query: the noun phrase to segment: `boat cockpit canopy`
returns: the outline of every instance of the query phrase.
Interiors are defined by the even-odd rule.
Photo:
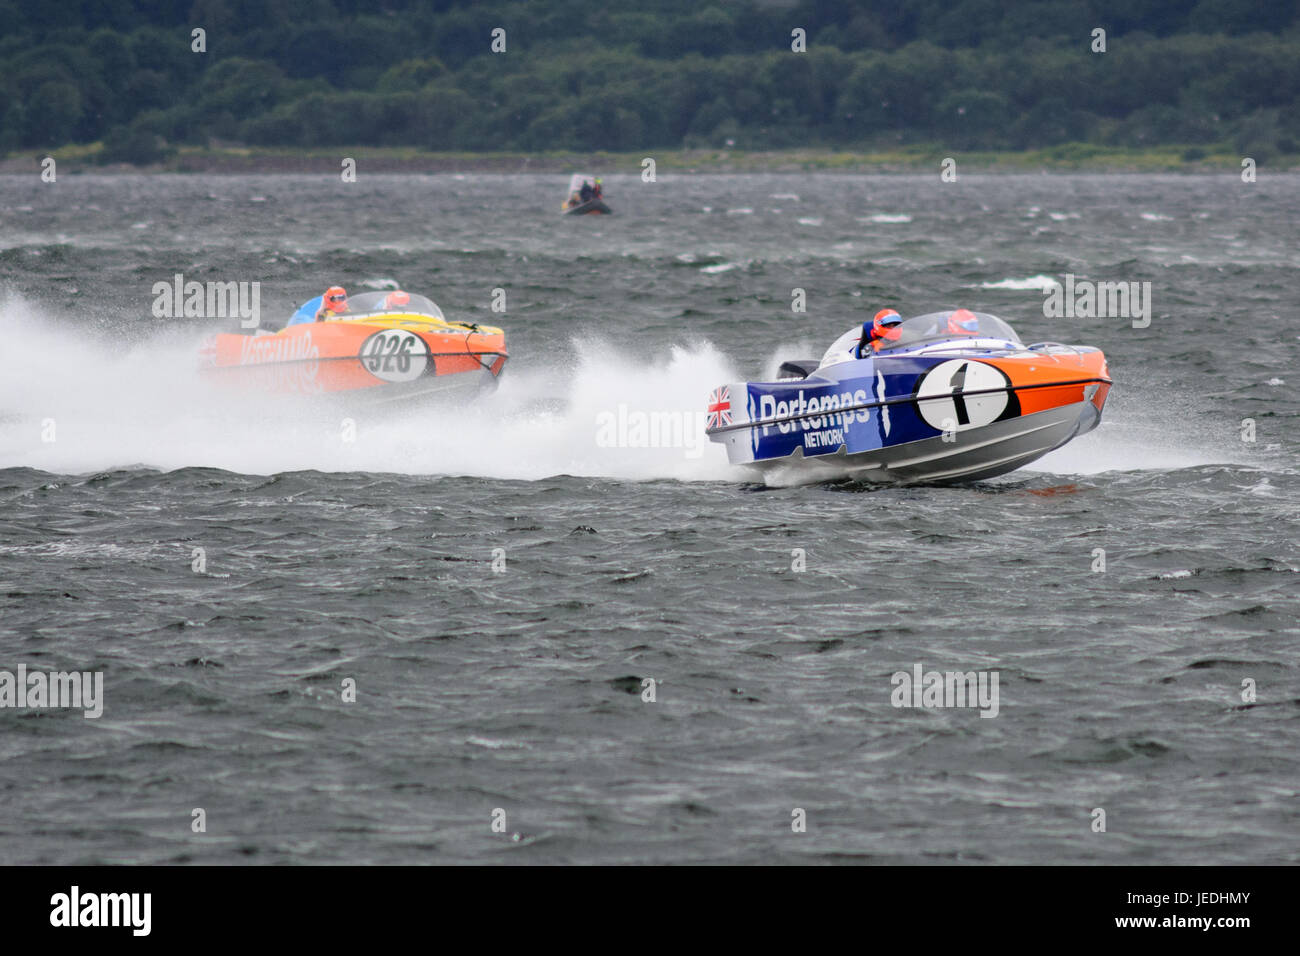
[[[904,320],[899,327],[900,335],[895,339],[879,340],[879,351],[912,347],[930,341],[940,341],[963,337],[1004,340],[1016,344],[1022,344],[1018,334],[1004,321],[988,313],[947,310],[923,314]]]
[[[395,294],[389,290],[356,294],[348,297],[347,302],[349,315],[385,313],[396,313],[425,315],[445,320],[445,316],[438,305],[426,297],[412,293]],[[401,295],[406,295],[407,301],[400,301]]]

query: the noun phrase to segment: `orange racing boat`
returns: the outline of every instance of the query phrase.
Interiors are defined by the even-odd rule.
[[[222,382],[276,392],[308,394],[339,393],[383,401],[409,399],[428,395],[471,392],[496,385],[507,358],[504,332],[500,328],[447,320],[438,305],[424,296],[408,293],[370,292],[348,297],[346,312],[316,320],[323,299],[319,296],[300,307],[284,328],[273,332],[260,328],[214,335],[200,349],[200,367],[204,374]]]

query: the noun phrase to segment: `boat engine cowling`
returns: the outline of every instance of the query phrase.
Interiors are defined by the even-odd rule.
[[[817,370],[820,364],[817,359],[790,359],[782,362],[777,373],[777,379],[805,379],[813,372]]]

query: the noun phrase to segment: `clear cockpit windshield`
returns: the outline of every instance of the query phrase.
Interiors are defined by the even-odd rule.
[[[585,183],[589,188],[595,185],[595,177],[591,175],[578,173],[571,176],[569,187],[570,194],[580,191]]]
[[[350,296],[347,300],[348,311],[352,316],[365,314],[388,313],[413,314],[430,316],[445,320],[445,316],[437,304],[425,297],[414,293],[405,294],[408,301],[400,302],[401,297],[389,292],[380,291],[363,293]]]
[[[900,335],[895,339],[880,340],[878,350],[882,351],[913,347],[927,342],[969,338],[1005,340],[1015,344],[1021,344],[1021,340],[1012,327],[1002,320],[988,313],[977,312],[967,313],[975,318],[954,318],[954,312],[950,310],[925,314],[906,319],[899,327]]]

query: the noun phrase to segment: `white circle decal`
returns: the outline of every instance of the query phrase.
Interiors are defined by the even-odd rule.
[[[400,328],[377,332],[366,339],[360,348],[359,359],[365,369],[384,381],[399,383],[412,381],[424,374],[429,362],[429,351],[424,339],[412,332]]]
[[[1007,408],[1009,379],[996,367],[976,361],[962,359],[945,361],[931,369],[924,376],[917,391],[917,406],[924,420],[937,430],[953,432],[990,424],[1001,416]]]

